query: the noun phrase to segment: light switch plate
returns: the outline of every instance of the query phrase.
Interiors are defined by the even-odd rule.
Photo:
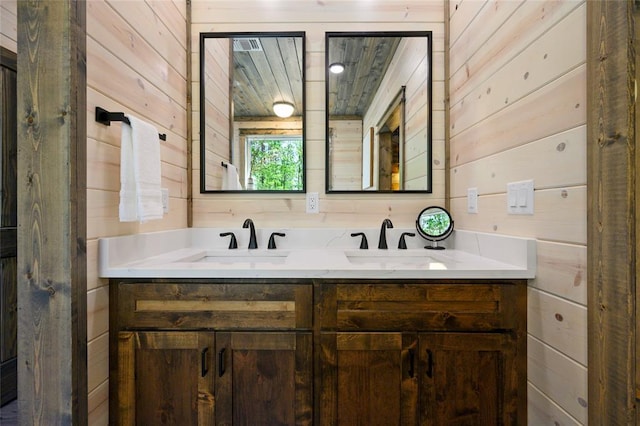
[[[169,213],[169,190],[166,188],[161,188],[162,198],[163,213]]]
[[[478,212],[478,192],[477,188],[468,188],[467,193],[467,212],[471,214],[477,214]]]
[[[507,210],[508,214],[534,215],[534,184],[533,180],[527,180],[525,181],[513,182],[507,184]]]

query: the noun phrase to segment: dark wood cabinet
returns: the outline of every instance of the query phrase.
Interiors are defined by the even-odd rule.
[[[420,334],[419,342],[420,376],[420,424],[425,425],[465,424],[472,425],[513,425],[524,424],[518,417],[518,388],[518,373],[515,367],[515,343],[510,334],[502,333],[450,333],[432,334]]]
[[[281,425],[310,424],[312,417],[312,334],[308,332],[221,332],[216,334],[217,377],[216,382],[217,407],[215,417],[217,424],[240,425]]]
[[[316,286],[317,320],[319,324],[319,369],[316,422],[323,425],[437,425],[450,424],[489,425],[511,425],[526,424],[526,281],[502,281],[458,280],[449,282],[421,281],[390,282],[384,281],[327,280]]]
[[[268,280],[155,280],[151,281],[113,280],[111,284],[111,424],[252,425],[430,425],[455,424],[509,425],[526,424],[526,281],[444,280]]]
[[[170,424],[175,425],[303,425],[312,423],[313,352],[312,315],[312,288],[310,283],[245,281],[153,282],[119,280],[111,283],[110,305],[111,319],[111,392],[110,423],[124,425]]]
[[[417,364],[417,335],[410,333],[390,333],[384,332],[352,333],[330,332],[321,334],[320,352],[321,356],[322,382],[320,387],[321,413],[321,424],[334,425],[401,425],[416,424],[418,391]]]
[[[165,332],[137,331],[123,331],[118,334],[118,356],[119,367],[117,380],[118,384],[118,424],[127,425],[214,425],[214,371],[210,371],[213,364],[214,334],[206,332],[169,331]]]

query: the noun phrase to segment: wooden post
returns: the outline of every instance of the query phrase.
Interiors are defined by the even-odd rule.
[[[20,425],[83,425],[87,423],[86,236],[86,8],[84,0],[59,0],[55,1],[19,1],[17,6],[18,36],[18,258],[18,405]]]
[[[635,88],[636,80],[633,17],[634,1],[616,2],[601,0],[587,2],[587,67],[588,112],[587,123],[588,225],[588,337],[589,423],[596,425],[636,425],[638,420],[635,404],[636,359],[635,350],[636,329],[635,296],[637,259],[636,246],[637,222],[635,222],[637,181],[636,167],[637,155],[635,128]]]

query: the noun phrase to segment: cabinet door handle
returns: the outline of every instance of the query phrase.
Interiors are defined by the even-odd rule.
[[[433,378],[433,355],[432,351],[428,349],[427,352],[427,371],[426,373],[428,378]]]
[[[408,352],[409,360],[409,369],[408,373],[410,378],[414,378],[415,370],[414,364],[415,362],[414,350],[409,348]]]
[[[219,352],[218,357],[218,370],[219,378],[223,376],[225,372],[225,354],[226,348],[222,348]]]
[[[206,347],[201,351],[201,377],[205,377],[209,370],[208,371],[207,364],[207,354],[209,349],[210,348]]]

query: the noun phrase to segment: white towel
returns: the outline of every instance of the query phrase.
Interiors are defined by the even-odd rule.
[[[158,131],[153,125],[129,115],[127,117],[132,125],[122,123],[121,142],[121,184],[119,213],[120,221],[124,222],[137,221],[144,222],[148,220],[162,218],[163,212],[161,186],[161,175],[160,148]]]
[[[243,189],[240,183],[239,179],[239,175],[236,167],[230,163],[227,163],[223,171],[222,182],[222,190],[241,190]]]

